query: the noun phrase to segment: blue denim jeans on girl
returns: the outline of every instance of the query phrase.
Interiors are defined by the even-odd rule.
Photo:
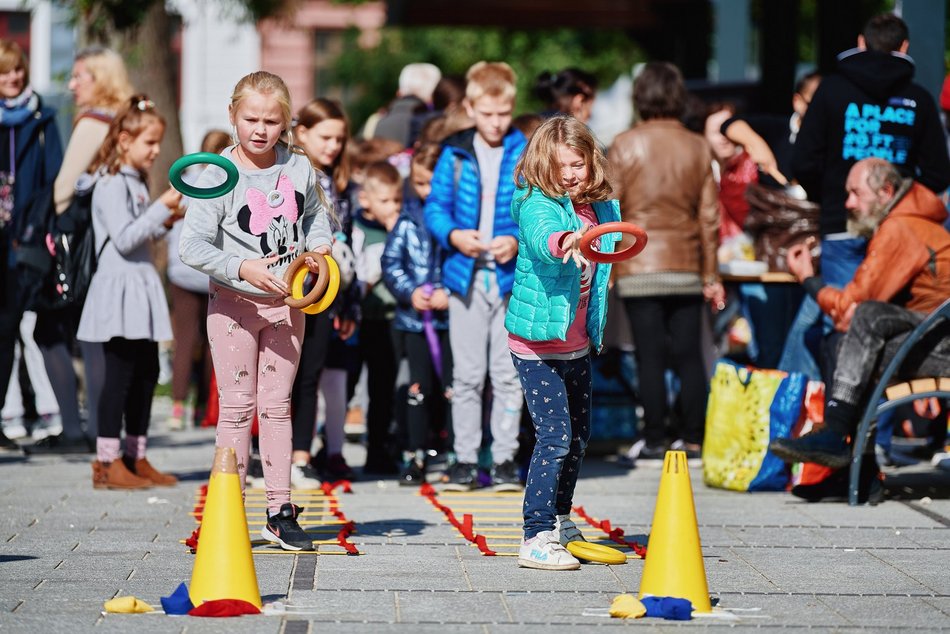
[[[525,539],[529,539],[541,532],[555,529],[556,514],[570,514],[574,490],[590,434],[592,379],[590,354],[571,360],[525,360],[512,355],[526,399],[528,410],[534,424],[537,439],[528,470],[523,510]]]

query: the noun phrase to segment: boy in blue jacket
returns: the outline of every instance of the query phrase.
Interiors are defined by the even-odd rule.
[[[515,74],[507,64],[481,61],[472,66],[466,75],[465,109],[476,125],[446,139],[441,157],[436,166],[424,213],[427,226],[446,254],[443,266],[443,284],[449,291],[449,337],[454,364],[452,413],[456,459],[443,478],[446,489],[467,490],[477,486],[477,456],[481,441],[482,404],[486,372],[490,378],[493,396],[490,420],[492,439],[492,482],[497,490],[516,490],[522,488],[514,458],[522,404],[519,382],[507,348],[507,332],[503,326],[513,280],[519,229],[509,213],[514,189],[513,170],[526,144],[525,136],[510,126],[515,102]]]
[[[393,229],[388,235],[381,262],[384,282],[397,301],[392,335],[397,349],[403,352],[408,362],[409,375],[403,467],[399,477],[400,485],[418,486],[425,482],[426,458],[431,431],[440,432],[439,426],[430,430],[430,423],[442,419],[445,423],[444,430],[451,434],[450,413],[445,412],[451,393],[452,370],[447,318],[448,296],[441,282],[441,249],[431,237],[423,221],[423,208],[435,166],[441,152],[439,144],[429,143],[418,148],[412,156],[409,180],[406,187],[402,212]]]

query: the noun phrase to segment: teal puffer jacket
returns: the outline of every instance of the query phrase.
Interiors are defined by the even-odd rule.
[[[519,242],[514,283],[504,326],[511,333],[531,341],[565,340],[570,323],[574,320],[579,298],[581,272],[570,259],[566,264],[551,254],[548,243],[551,233],[580,230],[581,224],[569,198],[551,198],[536,188],[519,188],[512,199],[512,217],[519,226]],[[594,350],[600,350],[607,311],[607,293],[611,264],[598,264],[591,289],[587,317],[587,332]],[[616,199],[592,204],[600,224],[620,220],[619,204]],[[612,253],[621,236],[618,232],[601,236],[599,251]]]

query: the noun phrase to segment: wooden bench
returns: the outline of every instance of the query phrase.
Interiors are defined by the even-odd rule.
[[[923,320],[910,334],[898,349],[893,358],[884,369],[871,395],[855,434],[849,477],[849,504],[853,506],[858,504],[859,488],[859,478],[862,460],[871,434],[872,425],[882,413],[918,399],[931,397],[950,398],[950,377],[940,377],[920,378],[900,383],[892,383],[892,378],[909,352],[925,333],[940,321],[950,320],[950,299],[948,299]]]

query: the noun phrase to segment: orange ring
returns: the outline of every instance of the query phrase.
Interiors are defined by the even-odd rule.
[[[325,294],[330,281],[330,274],[328,266],[325,260],[320,254],[313,252],[305,252],[293,260],[284,272],[284,281],[292,295],[284,298],[285,304],[292,308],[302,309],[315,303]],[[294,294],[294,279],[301,267],[306,267],[305,261],[307,257],[312,258],[316,264],[318,269],[317,279],[312,289],[304,295],[302,291],[302,284],[298,292]]]
[[[637,225],[627,222],[610,222],[594,226],[581,237],[579,249],[582,255],[592,262],[601,263],[613,263],[628,259],[640,253],[647,244],[647,233]],[[622,251],[610,253],[602,253],[594,249],[592,245],[594,239],[611,232],[619,232],[634,236],[636,242]]]

